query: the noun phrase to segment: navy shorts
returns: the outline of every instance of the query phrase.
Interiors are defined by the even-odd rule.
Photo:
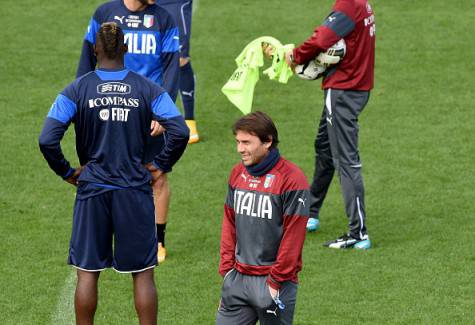
[[[144,153],[143,163],[146,164],[152,161],[156,155],[158,155],[162,150],[165,144],[166,138],[165,133],[161,135],[153,137],[149,135],[147,139],[146,148],[145,155]]]
[[[192,0],[187,1],[167,0],[162,0],[157,3],[162,7],[165,8],[173,17],[176,24],[179,30],[180,44],[180,57],[185,58],[190,58],[190,44],[191,28],[192,16]]]
[[[98,271],[112,267],[119,272],[140,272],[157,265],[157,241],[152,192],[134,189],[119,189],[104,191],[99,195],[89,196],[80,196],[81,185],[79,186],[74,209],[72,233],[70,244],[68,263],[80,269],[87,271]]]

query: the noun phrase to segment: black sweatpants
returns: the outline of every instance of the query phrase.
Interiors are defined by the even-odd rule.
[[[332,89],[327,89],[324,96],[325,102],[315,142],[316,160],[313,181],[311,185],[310,206],[310,217],[317,218],[336,169],[339,177],[347,216],[349,220],[349,228],[351,236],[355,238],[363,238],[367,235],[363,179],[361,173],[361,164],[358,147],[358,134],[359,130],[358,117],[363,110],[369,99],[369,91],[356,91]]]

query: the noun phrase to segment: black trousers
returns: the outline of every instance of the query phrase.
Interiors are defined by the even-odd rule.
[[[358,142],[358,135],[359,131],[358,118],[369,100],[370,91],[358,91],[331,89],[327,89],[324,94],[325,102],[315,142],[315,149],[316,155],[314,175],[310,190],[310,217],[318,218],[321,208],[336,169],[337,171],[345,205],[345,209],[349,222],[349,232],[355,238],[364,238],[367,234],[364,195],[364,186],[361,171],[362,166],[359,155]]]

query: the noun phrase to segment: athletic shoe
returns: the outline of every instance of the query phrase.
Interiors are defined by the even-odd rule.
[[[306,229],[309,232],[314,232],[318,230],[320,224],[319,219],[315,218],[309,218],[307,222]]]
[[[158,248],[157,257],[159,263],[161,263],[165,261],[167,254],[166,250],[162,243],[159,242],[158,244]]]
[[[190,131],[190,137],[188,143],[191,144],[199,142],[199,136],[196,125],[196,121],[194,120],[185,120],[186,124],[188,127]]]
[[[335,240],[329,241],[323,244],[324,246],[332,248],[341,249],[349,248],[362,249],[367,249],[371,248],[371,242],[368,235],[366,235],[361,239],[357,239],[352,237],[348,234],[345,234]]]

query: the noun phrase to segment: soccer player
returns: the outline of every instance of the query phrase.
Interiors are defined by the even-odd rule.
[[[277,146],[279,141],[277,129],[269,116],[261,112],[256,112],[244,116],[235,123],[233,127],[238,152],[241,156],[241,162],[234,167],[230,176],[222,226],[219,272],[224,278],[220,304],[217,316],[216,325],[237,324],[254,324],[259,320],[260,324],[292,324],[297,294],[298,273],[302,266],[302,250],[305,238],[309,209],[308,203],[309,193],[306,177],[298,167],[280,156]]]
[[[124,55],[127,49],[122,30],[114,23],[104,23],[98,30],[94,48],[98,65],[97,70],[84,75],[66,87],[56,99],[49,112],[39,139],[40,148],[49,165],[61,178],[77,187],[68,263],[76,268],[78,280],[75,295],[76,324],[92,324],[97,306],[97,283],[101,270],[112,267],[120,273],[132,273],[135,305],[141,324],[157,324],[157,299],[153,270],[157,262],[157,239],[154,224],[154,212],[151,182],[170,170],[183,153],[188,141],[189,131],[180,113],[167,93],[155,83],[124,67]],[[166,128],[167,138],[164,146],[151,162],[144,165],[143,160],[152,118]],[[74,169],[63,155],[60,145],[61,140],[71,122],[75,124],[76,146],[80,167]]]
[[[315,142],[316,160],[310,198],[310,218],[306,229],[313,232],[318,228],[320,210],[336,169],[339,177],[349,224],[349,231],[338,238],[327,242],[323,245],[333,248],[350,248],[369,249],[371,245],[366,225],[366,219],[363,178],[361,172],[362,164],[359,156],[358,141],[358,118],[369,100],[370,91],[373,87],[375,50],[375,18],[372,8],[367,0],[336,0],[331,13],[327,17],[322,25],[317,27],[311,36],[303,44],[286,54],[286,62],[293,67],[308,62],[343,38],[346,43],[346,54],[342,61],[325,72],[322,87],[324,91],[324,106]]]
[[[180,75],[179,88],[184,110],[185,120],[190,130],[190,137],[189,144],[199,142],[199,136],[196,125],[194,113],[195,97],[195,77],[190,60],[190,41],[191,33],[192,11],[193,4],[192,0],[159,0],[158,4],[166,9],[174,18],[179,29],[180,39]]]
[[[165,89],[175,102],[177,96],[179,77],[179,32],[171,15],[164,9],[155,4],[156,0],[116,0],[105,3],[98,7],[90,21],[87,32],[84,39],[82,52],[77,72],[77,77],[94,70],[96,65],[96,61],[93,51],[93,47],[96,42],[96,34],[99,26],[105,22],[115,22],[123,29],[128,50],[125,56],[125,67],[150,79]],[[157,234],[159,242],[158,257],[160,263],[166,259],[165,234],[170,196],[169,184],[166,174],[153,183]],[[149,163],[162,148],[164,141],[164,136],[150,138],[151,145],[148,149],[144,159],[145,163]]]

